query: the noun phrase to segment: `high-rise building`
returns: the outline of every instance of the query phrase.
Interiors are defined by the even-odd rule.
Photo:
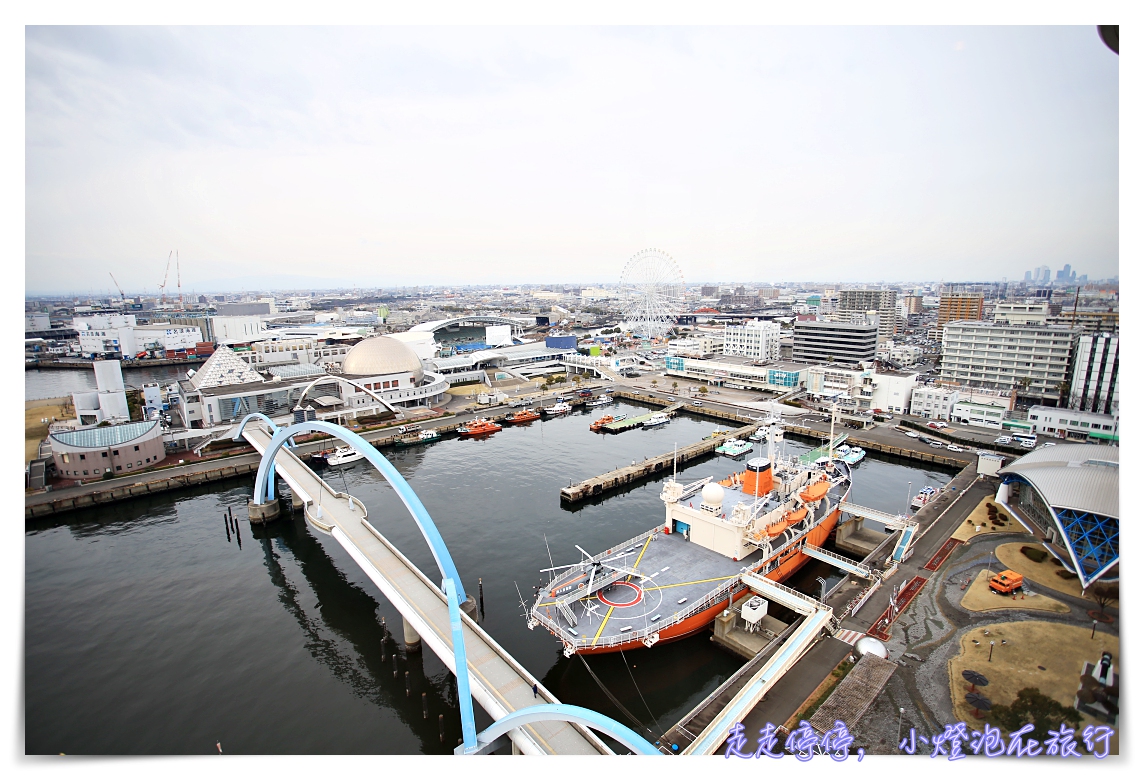
[[[851,364],[875,359],[878,340],[878,327],[874,325],[816,321],[800,321],[794,323],[794,330],[792,356],[795,361],[812,362],[837,362]]]
[[[1044,325],[1049,315],[1049,303],[1044,301],[1036,302],[1022,302],[1005,301],[997,303],[994,309],[994,321],[1001,324],[1022,325]]]
[[[981,320],[983,316],[984,302],[984,294],[950,290],[942,293],[939,299],[938,316],[936,332],[937,338],[941,339],[942,327],[947,322],[962,320]]]
[[[878,341],[884,341],[893,338],[897,331],[897,322],[898,316],[895,290],[873,290],[845,289],[839,291],[836,311],[843,322],[850,319],[847,315],[856,313],[865,314],[871,311],[876,311],[879,317],[879,324],[877,336]]]
[[[1080,336],[1076,349],[1069,399],[1069,408],[1111,415],[1119,412],[1118,393],[1119,341],[1117,334],[1107,333]]]
[[[758,360],[778,360],[780,356],[780,325],[774,322],[755,319],[742,325],[727,325],[724,331],[723,355],[748,357]]]
[[[701,298],[719,298],[720,290],[718,286],[710,285],[703,285],[701,288]]]
[[[1067,387],[1072,356],[1080,332],[1066,327],[1043,325],[1012,325],[974,321],[958,321],[945,324],[943,331],[943,353],[941,375],[945,381],[976,388],[1014,391],[1021,405],[1041,404],[1052,406],[1060,405],[1063,389]]]

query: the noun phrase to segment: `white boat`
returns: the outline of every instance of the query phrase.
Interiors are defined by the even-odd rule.
[[[839,446],[835,449],[835,453],[839,456],[844,456],[849,453],[851,448],[847,445],[844,444]]]
[[[568,413],[572,410],[572,406],[565,402],[558,402],[553,405],[548,407],[544,407],[542,411],[545,415],[554,416]]]
[[[657,427],[665,424],[669,422],[670,418],[668,415],[661,412],[657,412],[652,414],[650,418],[641,425],[645,428]]]
[[[856,446],[854,447],[848,448],[848,451],[842,455],[842,460],[849,465],[854,465],[861,461],[865,457],[866,453],[862,448]]]
[[[352,447],[338,447],[335,452],[327,457],[327,464],[333,466],[354,462],[363,459],[365,456]]]
[[[614,399],[609,396],[601,396],[591,400],[586,403],[586,407],[591,408],[614,404]]]
[[[738,457],[753,450],[753,445],[749,442],[733,438],[727,440],[721,445],[716,448],[716,452],[733,457]]]
[[[918,509],[924,507],[927,503],[935,498],[937,494],[937,490],[931,486],[926,486],[916,495],[911,503],[911,508]]]

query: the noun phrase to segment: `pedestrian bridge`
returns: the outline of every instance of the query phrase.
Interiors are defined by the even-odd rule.
[[[464,743],[457,752],[471,754],[487,752],[500,746],[506,733],[517,752],[528,754],[609,754],[613,752],[591,729],[607,734],[635,753],[660,755],[656,748],[633,731],[603,714],[562,704],[469,616],[475,613],[473,598],[467,596],[448,550],[420,500],[388,460],[361,437],[335,424],[311,420],[280,429],[261,414],[245,417],[233,438],[248,441],[262,456],[250,510],[252,518],[274,516],[274,473],[284,480],[304,506],[305,517],[311,526],[334,537],[403,616],[407,643],[421,639],[457,677]],[[295,435],[317,431],[332,434],[362,452],[396,490],[428,542],[443,577],[440,587],[410,562],[370,521],[366,507],[356,498],[331,487],[304,464],[287,446]],[[472,711],[473,699],[496,721],[484,732],[476,734]]]

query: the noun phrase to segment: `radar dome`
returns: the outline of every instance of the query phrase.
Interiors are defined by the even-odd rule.
[[[377,376],[400,373],[414,376],[417,383],[421,381],[424,375],[420,359],[410,347],[398,340],[385,336],[376,336],[361,341],[348,351],[342,365],[342,373],[349,376]]]
[[[725,492],[722,486],[714,482],[710,482],[703,487],[701,495],[703,504],[719,508],[722,504]]]

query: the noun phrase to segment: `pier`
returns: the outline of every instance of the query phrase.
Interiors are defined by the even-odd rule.
[[[666,414],[670,416],[685,405],[683,402],[677,402],[657,412],[630,417],[626,419],[610,423],[604,426],[604,430],[608,432],[615,433],[644,425],[647,422],[656,414]]]
[[[666,472],[679,465],[713,453],[716,448],[731,438],[745,439],[761,427],[763,423],[754,423],[713,439],[707,439],[681,448],[677,451],[655,456],[630,466],[620,468],[561,489],[560,496],[563,502],[574,503],[604,494],[606,492],[649,476]]]

